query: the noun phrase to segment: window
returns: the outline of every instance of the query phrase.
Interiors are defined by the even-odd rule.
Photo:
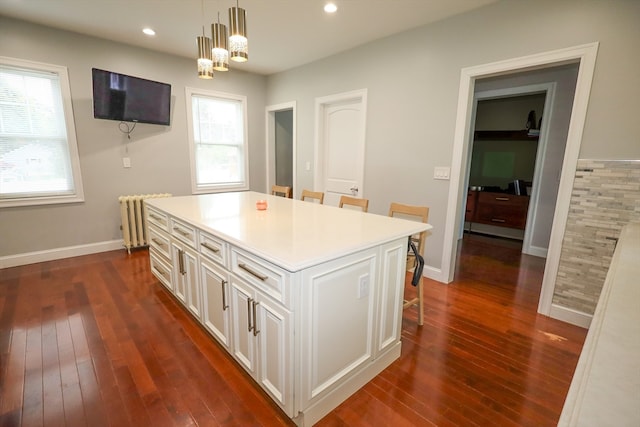
[[[83,194],[68,77],[65,67],[0,57],[0,207],[74,202],[83,201]]]
[[[246,97],[191,88],[187,88],[186,92],[191,160],[192,189],[193,193],[200,193],[216,191],[241,190],[248,190],[248,163],[246,129]]]

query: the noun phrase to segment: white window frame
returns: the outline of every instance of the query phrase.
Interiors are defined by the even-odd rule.
[[[197,88],[186,87],[185,91],[186,95],[187,123],[190,158],[191,182],[192,194],[198,194],[231,191],[244,191],[249,189],[249,157],[247,107],[247,97],[245,96]],[[199,96],[238,101],[242,103],[243,119],[243,151],[244,173],[244,180],[239,183],[221,184],[199,185],[197,181],[196,168],[197,163],[195,158],[196,150],[194,138],[194,134],[192,100],[192,96]]]
[[[0,198],[0,208],[8,207],[41,205],[84,202],[84,196],[80,164],[75,127],[68,72],[66,67],[8,57],[0,56],[0,63],[17,68],[29,69],[40,72],[50,72],[58,75],[60,88],[62,105],[67,137],[67,143],[69,154],[72,173],[74,192],[57,195],[36,196],[9,198]]]

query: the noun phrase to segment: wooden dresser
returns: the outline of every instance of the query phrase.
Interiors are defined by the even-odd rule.
[[[475,191],[469,191],[467,197],[467,204],[465,216],[465,221],[524,230],[525,229],[529,200],[529,196],[520,196],[511,194]]]

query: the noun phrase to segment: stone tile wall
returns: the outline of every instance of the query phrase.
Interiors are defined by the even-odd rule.
[[[576,172],[566,229],[563,241],[553,300],[554,304],[588,314],[593,314],[609,267],[617,239],[623,226],[629,222],[640,222],[640,160],[579,160]]]

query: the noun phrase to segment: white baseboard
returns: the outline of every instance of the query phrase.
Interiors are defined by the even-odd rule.
[[[66,258],[121,249],[125,250],[124,245],[122,240],[114,240],[81,245],[73,246],[20,254],[0,257],[0,268],[6,268]]]
[[[523,250],[523,253],[534,256],[543,258],[547,259],[548,248],[538,247],[532,246],[527,250]]]
[[[442,270],[437,268],[426,265],[425,265],[423,269],[423,277],[427,277],[427,278],[443,283],[448,283],[448,281],[446,277],[444,277]]]
[[[591,321],[593,316],[576,310],[564,307],[552,303],[549,315],[549,317],[569,323],[580,327],[589,328]]]

